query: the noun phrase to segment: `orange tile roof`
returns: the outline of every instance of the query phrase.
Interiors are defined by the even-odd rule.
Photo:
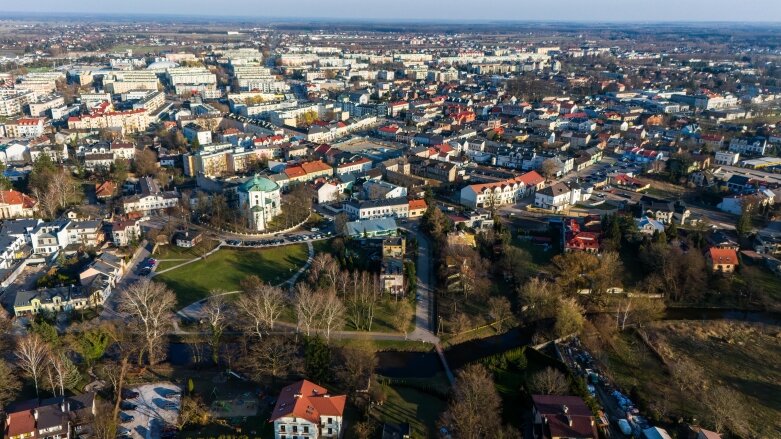
[[[283,388],[278,398],[269,420],[271,422],[284,417],[291,417],[302,418],[319,425],[321,416],[343,416],[346,399],[346,395],[330,396],[327,389],[317,385],[307,380],[303,380]]]
[[[4,191],[0,191],[0,204],[18,205],[22,204],[24,208],[30,208],[34,207],[37,202],[36,200],[20,192],[13,190],[8,190]]]
[[[726,264],[731,265],[738,265],[739,263],[736,251],[734,249],[724,248],[719,248],[713,247],[709,249],[709,254],[712,264],[717,264],[722,265]]]
[[[427,209],[427,205],[424,199],[414,199],[409,201],[409,210]]]
[[[303,167],[299,166],[291,166],[286,168],[285,173],[288,177],[289,178],[301,177],[307,174]]]
[[[485,183],[470,185],[469,187],[473,189],[477,194],[487,188],[495,188],[514,184],[521,183],[528,187],[536,186],[545,181],[541,175],[535,171],[531,171],[519,176],[497,182]]]
[[[307,174],[331,170],[330,166],[321,161],[313,161],[309,162],[305,162],[300,165]]]
[[[12,436],[16,436],[33,432],[36,430],[36,423],[32,410],[25,410],[15,413],[11,413],[8,415],[6,431],[6,437]]]

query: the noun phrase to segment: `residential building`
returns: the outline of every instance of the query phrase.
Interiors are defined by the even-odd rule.
[[[599,437],[594,416],[582,398],[574,396],[542,395],[532,395],[534,424],[533,429],[533,438],[538,439],[562,439],[566,438],[579,439],[595,439]]]
[[[0,219],[9,219],[33,217],[37,209],[37,201],[31,197],[14,190],[0,190]]]
[[[115,246],[122,247],[129,245],[131,242],[139,240],[141,237],[141,228],[138,220],[120,220],[112,223],[111,227],[112,239]]]
[[[67,439],[84,436],[92,432],[92,424],[97,413],[96,408],[95,394],[90,392],[79,395],[64,397],[56,397],[44,400],[37,399],[9,405],[6,410],[7,415],[3,435],[4,439]]]
[[[561,212],[568,208],[571,204],[571,189],[566,183],[558,182],[546,187],[541,190],[536,192],[534,205],[538,208],[550,210],[554,212]]]
[[[409,218],[418,218],[424,215],[428,208],[426,201],[423,199],[413,199],[409,201],[409,210],[408,214]]]
[[[731,140],[728,149],[731,152],[738,153],[742,155],[757,156],[764,156],[771,145],[769,145],[766,138],[762,137],[753,137],[751,138],[735,138]]]
[[[274,439],[281,439],[308,438],[312,439],[325,438],[342,438],[346,428],[343,424],[343,418],[347,395],[330,395],[327,389],[306,380],[303,380],[282,388],[270,417],[270,422],[274,423]]]
[[[740,158],[740,152],[722,151],[717,151],[715,154],[714,161],[715,165],[735,166],[738,162]]]
[[[648,216],[665,225],[670,224],[674,222],[679,225],[684,225],[692,213],[681,200],[671,201],[663,200],[648,196],[643,196],[640,200],[641,211],[643,216]]]
[[[5,136],[13,138],[37,138],[44,134],[44,118],[30,117],[26,117],[24,118],[19,118],[5,123]]]
[[[409,201],[404,197],[385,199],[373,200],[358,200],[352,199],[347,202],[344,207],[345,212],[353,219],[368,219],[386,217],[407,218],[409,215]]]
[[[463,188],[460,193],[460,204],[472,208],[488,208],[517,203],[520,199],[533,193],[539,190],[543,187],[545,180],[540,174],[535,171],[531,171],[517,177],[501,181],[469,185]]]
[[[642,216],[641,218],[635,220],[638,230],[642,234],[649,235],[653,235],[656,233],[661,233],[665,231],[665,226],[660,222],[650,217],[646,216]]]
[[[706,254],[708,264],[711,270],[715,272],[728,273],[732,273],[739,264],[737,253],[733,248],[721,248],[711,247]]]

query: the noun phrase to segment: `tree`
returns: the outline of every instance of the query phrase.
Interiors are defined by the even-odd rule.
[[[126,181],[128,176],[129,166],[127,159],[119,159],[114,161],[111,165],[110,170],[111,178],[117,185],[121,185]]]
[[[391,317],[393,328],[400,332],[403,332],[406,340],[408,334],[410,323],[414,313],[414,309],[411,303],[406,300],[402,300],[396,303],[395,309]]]
[[[112,409],[110,404],[102,400],[96,400],[96,413],[92,425],[92,431],[95,439],[115,439],[117,436],[117,431],[119,424],[116,419],[112,415]]]
[[[306,285],[300,283],[296,286],[295,297],[295,305],[297,316],[297,321],[299,326],[303,325],[306,329],[306,335],[310,337],[312,327],[314,327],[322,310],[322,303],[319,297]]]
[[[501,428],[501,400],[494,384],[492,377],[484,366],[477,364],[471,364],[458,372],[452,395],[447,407],[440,420],[440,424],[451,432],[453,436],[462,439],[479,439],[493,437]]]
[[[343,327],[344,323],[345,308],[338,296],[333,292],[321,292],[316,295],[321,303],[321,307],[320,320],[326,332],[326,340],[330,340],[331,329]]]
[[[564,373],[551,367],[548,367],[543,370],[534,374],[531,378],[529,384],[530,390],[533,394],[552,395],[566,395],[569,391],[569,381]]]
[[[180,430],[189,425],[197,425],[202,426],[208,424],[211,416],[209,409],[200,397],[190,395],[182,397],[180,411],[176,423],[176,427]]]
[[[579,333],[582,329],[585,321],[584,316],[585,310],[579,305],[575,299],[571,298],[559,299],[559,303],[555,318],[554,331],[558,337],[561,337]]]
[[[18,360],[18,364],[30,377],[33,381],[36,392],[36,396],[40,397],[39,390],[39,383],[46,369],[46,363],[49,353],[49,349],[45,342],[37,335],[31,334],[21,338],[16,349],[16,357]]]
[[[518,290],[519,301],[523,310],[533,319],[538,319],[551,317],[555,315],[555,309],[559,299],[559,296],[552,284],[537,277],[531,279]]]
[[[318,335],[313,337],[307,337],[304,344],[304,366],[305,374],[312,380],[316,382],[325,382],[330,378],[331,350]]]
[[[8,362],[0,358],[0,411],[1,413],[8,402],[15,400],[21,388],[21,382]]]
[[[727,430],[738,437],[751,437],[751,429],[746,411],[747,405],[738,393],[724,386],[716,386],[705,391],[704,402],[710,411],[709,415],[707,416],[717,432],[723,432]]]
[[[501,331],[504,321],[512,317],[511,305],[509,301],[506,297],[492,297],[488,300],[489,314],[493,321],[499,331]]]
[[[271,376],[273,380],[283,377],[300,367],[297,356],[297,346],[289,340],[279,336],[269,336],[261,343],[257,343],[253,344],[247,357],[246,366],[254,380],[262,381],[266,376]]]
[[[540,171],[542,175],[546,180],[550,180],[558,174],[559,170],[559,164],[557,160],[552,158],[548,158],[543,161],[540,166]]]
[[[740,237],[746,237],[752,230],[752,209],[748,206],[743,206],[741,210],[741,214],[738,218],[736,225],[736,230]]]
[[[81,356],[89,367],[103,356],[106,350],[111,343],[111,338],[105,327],[94,327],[81,332],[74,337],[73,347]]]
[[[139,176],[147,176],[155,174],[157,167],[157,159],[155,153],[151,150],[146,148],[136,152],[133,163],[135,172]]]
[[[66,352],[53,352],[48,356],[50,373],[52,374],[56,381],[56,386],[60,391],[60,395],[64,396],[65,389],[75,387],[81,381],[81,375],[78,369],[71,361],[65,353]],[[56,391],[52,392],[56,395]]]
[[[120,297],[120,310],[128,314],[130,321],[137,325],[146,343],[145,349],[150,365],[155,365],[164,346],[166,333],[172,322],[171,315],[176,302],[176,295],[162,284],[145,279],[134,283],[126,287],[124,292]]]
[[[374,350],[374,348],[368,340],[362,340],[346,346],[338,351],[337,361],[334,365],[334,374],[344,385],[350,392],[354,392],[367,389],[377,363],[377,359]]]
[[[239,313],[244,316],[253,333],[260,339],[264,330],[273,330],[274,324],[281,314],[284,308],[286,300],[285,296],[281,289],[263,282],[256,276],[250,276],[241,282],[241,286],[244,294],[240,296],[237,302]]]
[[[214,290],[210,292],[210,296],[207,300],[206,304],[202,309],[205,322],[209,335],[209,346],[211,351],[212,360],[215,365],[219,364],[219,357],[220,343],[229,318],[228,313],[228,308],[225,299],[225,292],[222,290]]]

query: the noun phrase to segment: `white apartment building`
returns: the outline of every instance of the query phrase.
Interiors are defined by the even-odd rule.
[[[346,395],[329,395],[328,390],[309,381],[303,380],[282,389],[269,419],[274,423],[274,439],[295,439],[342,438],[345,427],[343,423],[344,408],[346,403]]]

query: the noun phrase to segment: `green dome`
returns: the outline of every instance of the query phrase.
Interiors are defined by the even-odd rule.
[[[271,192],[279,190],[279,186],[273,181],[267,178],[255,175],[256,176],[250,179],[241,185],[240,190],[244,192],[251,192],[255,191],[266,192]]]

